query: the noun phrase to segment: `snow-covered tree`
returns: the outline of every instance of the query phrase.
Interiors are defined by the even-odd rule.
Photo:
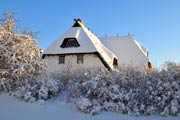
[[[1,19],[0,30],[0,79],[20,79],[40,74],[40,73],[44,72],[44,71],[46,67],[45,63],[41,61],[40,57],[41,57],[40,53],[40,49],[38,45],[37,40],[32,37],[31,35],[19,33],[14,30],[14,28],[16,25],[16,20],[13,13],[8,13],[4,15],[5,16]]]

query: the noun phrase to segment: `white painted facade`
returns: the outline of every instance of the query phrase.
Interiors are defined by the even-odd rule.
[[[48,70],[51,72],[58,72],[70,70],[87,69],[91,69],[96,68],[96,69],[100,68],[104,68],[104,66],[97,55],[93,54],[87,54],[83,55],[83,64],[78,64],[77,61],[77,55],[65,55],[65,63],[63,64],[59,64],[59,57],[58,55],[54,56],[47,56],[44,58],[46,61],[48,65]]]

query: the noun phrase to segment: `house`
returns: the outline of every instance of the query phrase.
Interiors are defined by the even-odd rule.
[[[148,54],[147,50],[141,46],[138,42],[133,39],[133,36],[129,36],[122,38],[114,37],[110,37],[102,38],[102,40],[101,40],[89,30],[85,27],[84,22],[80,19],[76,19],[75,22],[72,27],[71,27],[58,39],[43,52],[42,58],[46,60],[48,65],[49,69],[50,72],[72,70],[82,69],[99,68],[106,68],[109,70],[114,70],[119,66],[117,65],[126,64],[132,64],[146,68],[146,65],[149,63]],[[137,49],[137,52],[133,51]]]

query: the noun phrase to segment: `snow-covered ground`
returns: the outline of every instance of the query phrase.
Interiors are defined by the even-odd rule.
[[[106,112],[102,112],[101,114],[97,115],[94,116],[82,113],[76,110],[76,108],[72,107],[72,105],[65,103],[58,99],[56,100],[46,102],[26,103],[15,98],[16,97],[9,96],[6,94],[0,94],[0,120],[57,120],[55,119],[62,120],[109,120],[179,120],[180,118],[180,117],[163,117],[158,115],[150,116],[144,116],[136,117],[125,115],[120,114],[116,113]]]

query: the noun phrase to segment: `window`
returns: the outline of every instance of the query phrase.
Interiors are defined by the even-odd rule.
[[[79,64],[83,64],[83,55],[77,55],[77,63]]]
[[[152,65],[151,62],[147,62],[147,67],[148,69],[152,69]]]
[[[113,66],[117,67],[118,65],[118,61],[115,57],[113,60]]]
[[[64,64],[65,62],[65,55],[60,55],[59,58],[59,64]]]
[[[65,38],[61,46],[60,47],[64,48],[75,47],[79,47],[80,46],[77,40],[75,39],[77,38]]]

